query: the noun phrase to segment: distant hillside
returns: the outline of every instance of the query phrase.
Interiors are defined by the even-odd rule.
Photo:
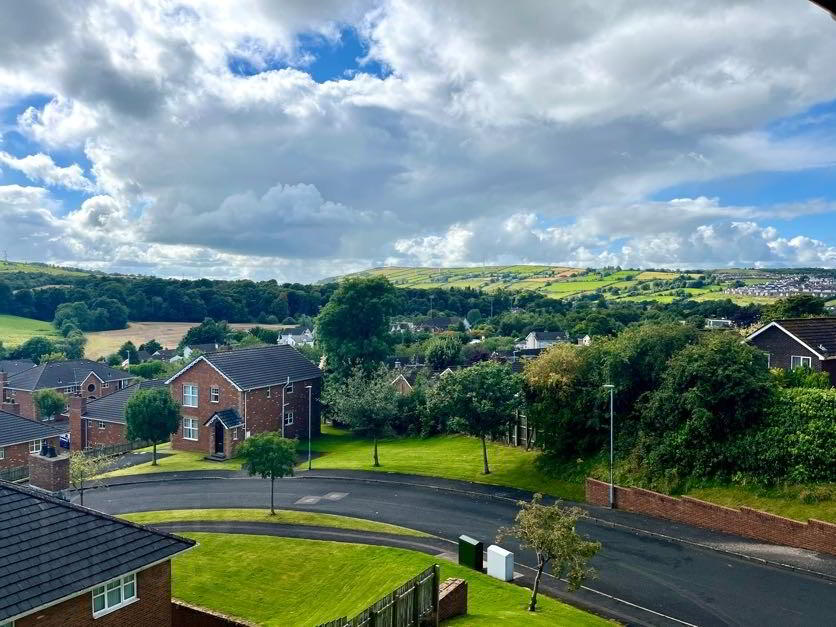
[[[64,267],[34,262],[18,262],[0,261],[0,274],[19,273],[25,273],[46,274],[58,277],[65,276],[85,276],[93,274],[93,272],[84,270],[77,268]]]

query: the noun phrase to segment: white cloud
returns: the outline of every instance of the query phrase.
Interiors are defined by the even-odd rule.
[[[41,153],[26,156],[18,159],[6,152],[0,151],[0,164],[22,172],[28,178],[33,181],[80,191],[91,192],[95,190],[95,185],[85,177],[83,171],[79,165],[75,164],[65,167],[57,166],[49,155]]]

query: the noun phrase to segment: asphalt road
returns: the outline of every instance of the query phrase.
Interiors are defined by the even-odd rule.
[[[602,549],[592,562],[599,575],[573,597],[582,605],[601,607],[629,623],[652,625],[797,625],[812,626],[836,624],[836,582],[727,555],[718,552],[584,521],[578,524],[579,532],[602,543]],[[276,507],[333,513],[359,517],[411,527],[454,541],[462,532],[484,541],[486,546],[492,543],[499,527],[512,523],[517,507],[511,502],[415,486],[386,486],[355,480],[308,478],[276,481]],[[216,479],[118,485],[86,492],[85,505],[110,513],[171,509],[269,506],[269,481],[255,479]],[[518,571],[534,564],[533,555],[517,550]],[[554,595],[564,596],[553,579],[548,586]]]

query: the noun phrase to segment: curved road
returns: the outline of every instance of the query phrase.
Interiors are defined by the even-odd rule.
[[[627,623],[649,625],[832,625],[836,616],[836,582],[719,553],[715,551],[598,524],[584,520],[577,525],[581,533],[602,542],[602,550],[592,562],[599,575],[573,597],[576,604],[602,608]],[[499,500],[474,493],[466,494],[414,485],[383,485],[358,479],[353,480],[309,477],[276,481],[276,507],[325,512],[365,518],[414,528],[453,541],[463,532],[491,544],[499,527],[512,523],[518,507],[511,501]],[[113,514],[153,510],[201,508],[248,508],[269,506],[269,480],[232,478],[142,482],[87,491],[85,505]],[[532,554],[517,550],[518,571],[535,564]],[[548,584],[551,593],[562,597],[561,584]]]

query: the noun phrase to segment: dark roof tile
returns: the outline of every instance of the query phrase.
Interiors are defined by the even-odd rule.
[[[51,437],[57,437],[65,432],[57,428],[48,423],[35,421],[13,414],[4,411],[0,411],[0,446],[6,446]]]
[[[321,371],[297,350],[289,345],[273,345],[268,346],[206,354],[198,359],[205,359],[242,390],[284,384],[288,379],[292,382],[322,377]]]
[[[113,422],[125,423],[125,408],[128,402],[138,391],[156,387],[165,386],[165,382],[161,380],[151,380],[140,382],[103,397],[87,402],[86,408],[84,416],[91,419]]]
[[[84,359],[46,363],[23,371],[16,375],[9,378],[7,387],[24,390],[33,390],[66,387],[81,383],[92,371],[104,382],[131,378],[135,377],[130,373],[112,368],[103,363]]]

